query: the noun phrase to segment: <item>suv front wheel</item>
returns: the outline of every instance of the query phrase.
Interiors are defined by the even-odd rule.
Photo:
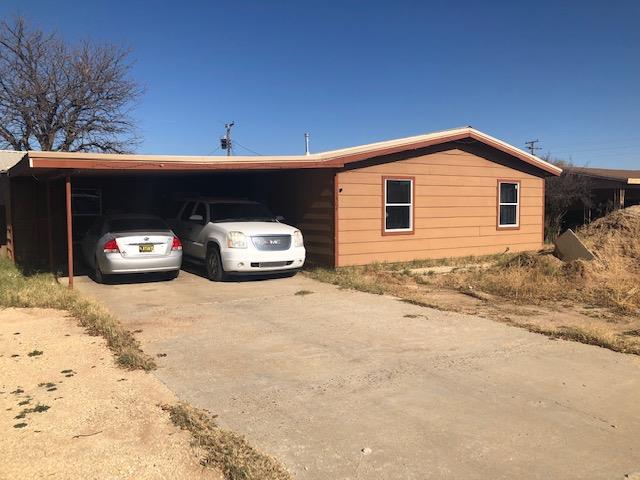
[[[223,281],[225,278],[225,274],[221,259],[220,252],[217,246],[210,245],[207,249],[205,264],[207,278],[212,281]]]

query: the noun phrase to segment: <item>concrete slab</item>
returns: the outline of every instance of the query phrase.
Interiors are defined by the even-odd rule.
[[[302,277],[275,280],[216,284],[184,271],[177,281],[126,285],[98,285],[81,276],[76,288],[108,305],[131,330],[138,330],[145,351],[165,354],[155,374],[183,399],[218,414],[220,423],[246,435],[253,444],[281,459],[301,479],[414,479],[447,478],[533,479],[560,478],[617,479],[640,470],[640,359],[591,346],[548,338],[481,318],[437,311],[403,303],[393,298],[343,290]]]
[[[571,229],[568,229],[554,241],[557,256],[567,262],[580,259],[591,261],[595,259],[594,254],[588,249]]]
[[[411,272],[415,274],[441,274],[450,273],[454,271],[466,271],[474,269],[485,269],[493,265],[490,263],[475,263],[477,264],[453,265],[446,265],[427,267],[423,267],[411,269]]]

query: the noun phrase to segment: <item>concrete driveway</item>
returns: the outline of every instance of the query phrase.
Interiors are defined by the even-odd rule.
[[[183,271],[175,282],[99,285],[86,278],[77,279],[77,289],[107,304],[131,330],[143,330],[138,335],[146,352],[162,355],[156,375],[185,400],[218,414],[221,425],[245,434],[253,444],[282,460],[299,479],[426,479],[430,478],[617,479],[640,471],[640,359],[591,346],[548,338],[481,318],[421,308],[391,298],[343,290],[298,275],[294,278],[217,284]]]

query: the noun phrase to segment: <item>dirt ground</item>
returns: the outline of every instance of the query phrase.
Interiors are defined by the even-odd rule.
[[[190,446],[190,436],[173,425],[158,405],[176,403],[176,398],[155,376],[138,371],[126,371],[116,367],[103,339],[86,335],[63,311],[37,309],[7,309],[0,311],[0,449],[3,455],[0,464],[0,479],[165,479],[222,479],[217,471],[203,468],[199,463],[200,453]]]

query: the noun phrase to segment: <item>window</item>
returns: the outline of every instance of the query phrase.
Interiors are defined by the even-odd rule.
[[[519,182],[500,181],[498,185],[499,189],[499,210],[498,227],[519,227]]]
[[[107,227],[108,231],[113,233],[131,231],[162,231],[170,229],[162,219],[153,217],[128,217],[126,218],[117,218],[109,219]]]
[[[188,202],[185,206],[182,212],[181,219],[183,221],[188,221],[191,216],[195,203],[196,202]]]
[[[233,203],[214,203],[210,204],[210,214],[211,222],[249,221],[275,222],[275,216],[271,213],[267,207],[259,203],[245,202],[239,202]]]
[[[400,179],[384,178],[384,205],[385,215],[384,232],[394,233],[395,232],[402,233],[400,232],[411,233],[413,230],[413,179]]]
[[[73,189],[72,195],[73,205],[73,216],[94,216],[102,214],[102,199],[101,190],[97,189]]]
[[[205,204],[199,202],[196,207],[195,212],[194,210],[193,215],[198,215],[202,217],[202,219],[196,222],[196,223],[204,225],[206,223],[207,213]]]

